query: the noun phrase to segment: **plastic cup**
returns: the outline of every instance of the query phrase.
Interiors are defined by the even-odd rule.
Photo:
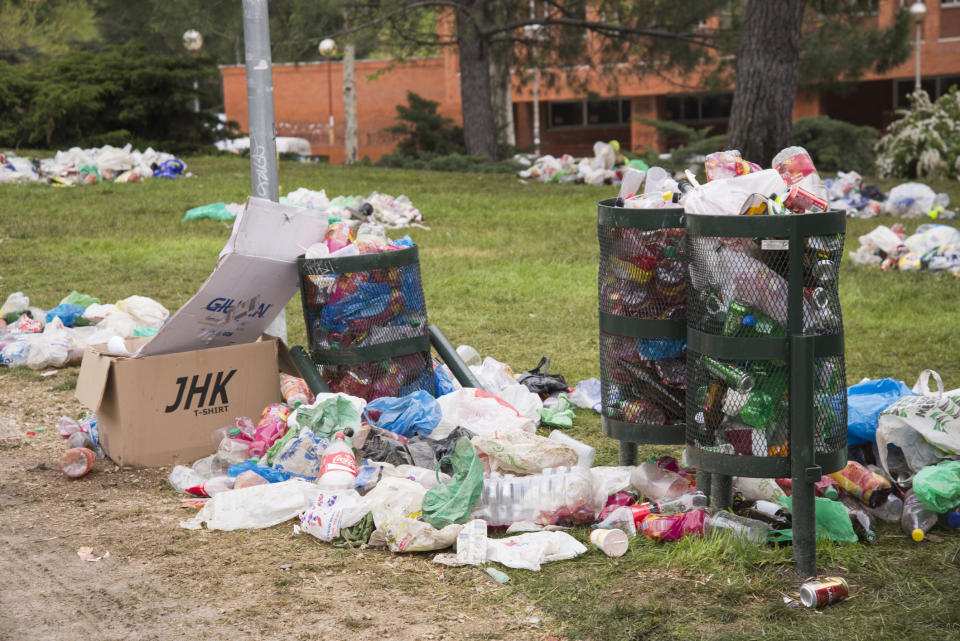
[[[461,345],[456,348],[457,353],[467,366],[473,365],[477,366],[481,365],[482,361],[480,355],[476,349],[469,345]]]
[[[591,542],[608,556],[614,558],[623,556],[627,551],[629,544],[629,540],[627,534],[623,531],[619,529],[598,529],[592,531],[590,535]]]
[[[84,476],[93,469],[96,458],[96,453],[87,448],[78,448],[67,449],[61,456],[59,462],[60,467],[64,474],[71,478],[79,478]]]

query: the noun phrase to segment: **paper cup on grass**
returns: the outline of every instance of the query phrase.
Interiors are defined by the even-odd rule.
[[[592,531],[590,537],[591,542],[595,545],[608,556],[614,558],[623,556],[628,549],[629,541],[627,534],[619,529],[598,529]]]

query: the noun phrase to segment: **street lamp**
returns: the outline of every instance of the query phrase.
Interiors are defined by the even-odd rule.
[[[909,12],[912,19],[916,25],[916,42],[915,46],[916,52],[915,75],[915,92],[921,90],[921,51],[922,25],[927,12],[924,2],[917,0],[909,7]]]
[[[321,55],[327,58],[328,82],[328,104],[329,122],[328,126],[329,130],[329,146],[333,148],[334,142],[334,121],[333,110],[332,87],[332,57],[336,52],[337,48],[334,39],[326,38],[319,43],[318,50]]]
[[[194,29],[191,29],[184,32],[182,37],[184,46],[190,53],[193,58],[196,58],[198,51],[203,47],[203,39],[201,33]],[[199,113],[198,81],[196,79],[193,81],[194,97],[194,109],[195,113]]]

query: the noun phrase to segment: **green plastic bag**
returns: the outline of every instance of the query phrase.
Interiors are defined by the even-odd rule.
[[[323,401],[312,407],[300,407],[297,411],[297,422],[300,427],[309,427],[315,436],[331,440],[336,433],[348,428],[356,430],[361,426],[361,415],[352,402],[342,396],[337,396]]]
[[[547,408],[542,408],[538,410],[543,424],[562,428],[567,428],[572,427],[574,416],[573,406],[565,395],[561,393],[558,397],[558,401],[553,407]]]
[[[926,466],[916,473],[913,479],[913,490],[917,497],[925,507],[939,513],[944,513],[960,505],[960,461],[954,460],[945,460],[935,465]]]
[[[198,207],[187,210],[184,217],[181,222],[205,218],[210,218],[216,220],[232,220],[236,217],[227,209],[225,202],[218,202]]]
[[[849,516],[842,502],[821,497],[815,497],[815,508],[816,534],[817,538],[828,538],[834,541],[844,543],[855,542],[859,540],[854,530]],[[778,502],[792,512],[792,497],[785,497]]]
[[[474,447],[466,437],[460,437],[456,442],[451,455],[442,457],[437,465],[438,474],[444,461],[450,460],[453,470],[453,481],[448,484],[440,484],[425,493],[422,504],[422,513],[424,521],[438,530],[455,523],[465,523],[469,518],[473,507],[479,497],[483,487],[483,470],[482,465]]]
[[[133,337],[148,337],[157,336],[159,329],[147,326],[140,326],[134,329]]]
[[[59,304],[62,305],[66,304],[75,305],[85,308],[89,307],[92,304],[100,304],[101,300],[98,298],[80,293],[74,290],[61,300]]]

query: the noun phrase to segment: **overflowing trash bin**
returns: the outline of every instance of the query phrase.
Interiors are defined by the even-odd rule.
[[[621,441],[621,464],[636,464],[636,443],[683,444],[685,411],[686,293],[684,258],[685,235],[682,209],[629,209],[617,206],[617,198],[598,203],[598,229],[600,260],[598,277],[602,422],[603,433]]]
[[[392,251],[334,258],[312,259],[301,256],[298,260],[302,300],[310,355],[330,389],[370,400],[385,396],[396,397],[420,390],[436,395],[426,310],[421,281],[417,247],[410,246]]]
[[[687,361],[686,440],[689,461],[700,470],[720,475],[763,478],[793,477],[794,498],[801,487],[812,483],[845,465],[847,415],[842,323],[838,284],[845,225],[842,211],[779,216],[734,216],[686,215],[688,271]],[[794,524],[806,520],[795,497]],[[809,514],[811,537],[814,518]]]

